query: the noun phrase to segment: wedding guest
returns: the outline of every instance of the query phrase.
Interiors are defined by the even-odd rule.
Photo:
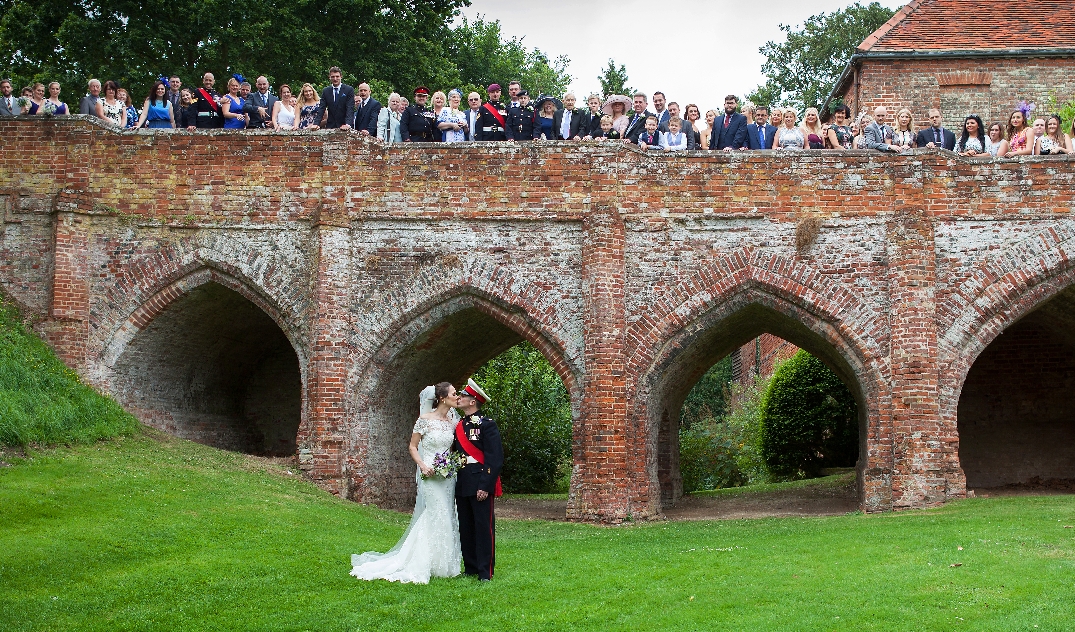
[[[658,130],[658,120],[655,114],[649,113],[646,117],[644,130],[637,136],[637,144],[643,150],[650,150],[661,151],[660,138],[660,134]]]
[[[600,120],[600,127],[595,133],[594,139],[599,139],[620,140],[622,135],[614,128],[612,115],[603,115]]]
[[[508,125],[515,140],[522,141],[528,141],[533,139],[536,113],[534,106],[530,103],[528,91],[524,90],[518,90],[515,96],[516,100],[516,105],[508,109]]]
[[[434,122],[439,120],[441,112],[445,109],[447,102],[447,96],[441,91],[435,91],[431,97],[433,117]],[[434,133],[434,140],[439,142],[444,140],[444,132]]]
[[[316,130],[320,129],[319,125],[322,118],[322,110],[320,100],[316,91],[310,83],[304,83],[300,91],[299,97],[297,101],[298,129]]]
[[[558,140],[558,134],[555,130],[555,120],[556,112],[562,105],[557,99],[543,94],[537,101],[536,106],[536,112],[533,136],[533,140]]]
[[[883,106],[879,106],[874,109],[873,121],[864,127],[863,135],[865,139],[865,144],[867,148],[885,152],[899,153],[903,150],[898,146],[893,144],[894,133],[892,129],[886,122],[888,114],[887,109]]]
[[[594,138],[595,133],[600,132],[600,121],[604,114],[602,111],[602,102],[600,97],[595,94],[590,94],[587,100],[588,112],[586,113],[587,121],[586,132],[582,140],[590,140]]]
[[[581,140],[588,132],[588,124],[586,112],[575,108],[576,102],[576,96],[570,92],[564,95],[562,107],[555,112],[553,119],[553,126],[557,140]]]
[[[240,94],[245,100],[243,111],[248,120],[247,128],[260,129],[273,129],[274,125],[273,118],[273,113],[279,98],[270,92],[268,79],[264,76],[258,76],[255,82],[256,90],[245,95]]]
[[[1071,152],[1070,144],[1070,140],[1065,133],[1061,131],[1062,121],[1058,115],[1052,113],[1045,122],[1045,133],[1036,139],[1034,150],[1034,155],[1049,155],[1066,154]]]
[[[747,125],[745,116],[736,112],[738,105],[738,97],[734,95],[727,95],[724,102],[724,114],[715,119],[712,130],[709,149],[728,151],[747,148]]]
[[[481,106],[477,127],[474,134],[474,141],[513,141],[515,136],[508,122],[509,112],[506,106],[500,102],[502,92],[500,84],[489,84],[486,90],[488,98],[487,102]]]
[[[685,112],[686,120],[684,123],[684,132],[694,137],[691,149],[701,149],[707,148],[701,146],[705,135],[701,132],[705,122],[700,122],[702,118],[701,116],[700,109],[696,104],[691,103],[686,106]]]
[[[829,127],[826,134],[827,144],[830,149],[852,149],[855,135],[847,123],[851,116],[850,108],[842,104],[834,109],[832,117],[833,123]]]
[[[203,86],[191,92],[192,107],[197,114],[196,125],[197,129],[221,129],[225,123],[222,113],[222,103],[224,99],[214,90],[215,82],[215,75],[207,72],[202,77]]]
[[[662,91],[653,92],[652,100],[653,109],[658,121],[658,130],[660,131],[661,127],[666,126],[672,114],[666,107],[666,96]]]
[[[466,139],[467,129],[466,116],[459,110],[462,94],[458,89],[454,89],[449,92],[447,107],[443,108],[437,118],[438,128],[443,133],[443,142],[448,143],[464,142]]]
[[[874,119],[870,114],[861,113],[853,131],[856,135],[853,144],[853,149],[869,149],[867,142],[865,131],[867,127],[874,123]]]
[[[645,121],[653,113],[648,110],[648,98],[646,94],[638,91],[634,96],[632,105],[633,111],[629,119],[628,124],[623,134],[625,141],[637,144],[638,138],[645,129]]]
[[[410,101],[405,97],[401,96],[400,99],[400,114],[410,105]]]
[[[687,150],[693,150],[697,149],[697,145],[695,135],[693,129],[681,114],[680,105],[676,102],[671,102],[667,104],[667,110],[670,115],[669,121],[673,118],[680,118],[680,131],[684,134],[687,144]],[[662,134],[669,133],[670,131],[669,123],[667,122],[658,127],[658,131]]]
[[[623,95],[611,95],[605,102],[602,107],[603,114],[611,117],[613,128],[617,133],[621,139],[630,121],[626,115],[627,107],[632,104],[632,100]],[[607,134],[601,137],[608,138]]]
[[[986,154],[986,138],[984,128],[984,124],[979,116],[973,114],[966,117],[963,126],[960,138],[955,145],[954,151],[962,155],[972,157]]]
[[[356,96],[356,102],[355,129],[363,136],[375,136],[377,132],[377,125],[382,105],[379,101],[371,97],[371,89],[368,83],[359,83]]]
[[[142,112],[137,121],[136,127],[141,128],[144,124],[151,128],[175,128],[175,114],[171,103],[168,99],[167,93],[168,87],[158,79],[152,86],[142,108]]]
[[[102,119],[108,121],[121,128],[126,128],[126,104],[118,100],[117,95],[119,87],[115,81],[109,80],[104,83],[104,98],[97,101],[97,116]]]
[[[768,124],[769,118],[769,108],[765,105],[755,106],[754,117],[754,123],[748,124],[747,131],[748,149],[755,150],[771,149],[773,145],[774,136],[777,130],[776,126]]]
[[[168,100],[172,104],[173,112],[178,112],[179,110],[182,85],[182,79],[176,75],[173,75],[168,78],[168,84],[169,86],[167,96]]]
[[[995,158],[1004,142],[1004,134],[1003,125],[999,122],[995,122],[990,124],[986,141],[986,152]]]
[[[330,84],[323,89],[319,102],[322,108],[322,118],[319,124],[328,129],[336,129],[349,130],[354,119],[354,91],[352,87],[342,83],[342,75],[339,67],[333,66],[327,71]]]
[[[822,128],[818,109],[811,107],[805,110],[803,123],[801,127],[805,138],[805,149],[817,150],[824,149],[825,143],[825,132]]]
[[[97,105],[101,98],[100,95],[102,88],[100,81],[96,79],[90,79],[87,84],[88,94],[82,97],[79,106],[79,114],[100,116]]]
[[[663,150],[668,152],[679,151],[685,151],[689,149],[687,139],[687,134],[682,131],[683,120],[678,116],[672,116],[668,122],[668,132],[660,132],[660,145]]]
[[[793,108],[783,109],[783,125],[779,128],[774,136],[773,150],[803,150],[806,146],[805,136],[802,129],[797,126],[797,115]]]
[[[930,122],[930,127],[924,129],[918,132],[916,143],[917,148],[932,148],[937,147],[953,151],[955,146],[955,134],[949,130],[943,128],[941,124],[941,113],[939,109],[933,108],[928,111],[928,115]]]
[[[710,149],[709,145],[712,135],[712,127],[718,113],[714,110],[710,110],[705,113],[704,122],[698,125],[698,129],[700,140],[700,148],[704,150]]]
[[[117,100],[121,101],[124,105],[126,110],[126,128],[134,128],[139,118],[138,110],[134,107],[133,103],[126,88],[120,87],[117,91]]]
[[[288,84],[282,84],[278,89],[279,97],[276,101],[273,108],[271,118],[273,129],[286,131],[297,129],[297,111],[296,107],[297,101]]]
[[[240,96],[241,82],[234,77],[230,77],[227,83],[228,92],[222,105],[222,109],[224,118],[224,129],[243,129],[247,127],[249,120],[247,115],[243,113],[243,108],[245,104],[245,100]]]
[[[250,83],[244,80],[240,81],[239,95],[244,101],[247,101],[252,90],[252,87]]]
[[[194,107],[192,95],[190,90],[186,88],[181,88],[179,95],[179,106],[175,111],[177,116],[176,121],[177,128],[193,131],[197,128],[198,116],[198,111],[195,105]]]
[[[1044,118],[1035,118],[1031,127],[1032,134],[1029,138],[1032,147],[1036,145],[1037,140],[1045,134],[1046,122]]]
[[[476,92],[472,92],[467,95],[467,110],[463,111],[464,117],[466,121],[466,141],[476,141],[476,130],[481,114],[481,100],[480,95]]]
[[[427,88],[419,85],[414,94],[415,103],[409,106],[401,115],[400,130],[403,142],[434,142],[434,138],[440,138],[440,133],[436,129],[436,122],[432,111],[426,107],[429,97],[429,92]]]
[[[748,125],[753,124],[754,122],[754,117],[756,109],[755,105],[749,102],[746,102],[741,109],[741,113],[743,114],[746,119]]]
[[[1027,125],[1025,113],[1019,109],[1010,114],[1006,132],[1006,139],[999,150],[998,155],[1009,158],[1021,155],[1030,155],[1033,150],[1033,144],[1030,139],[1031,132]]]
[[[899,148],[900,151],[906,151],[918,147],[912,112],[907,108],[901,108],[896,115],[896,123],[892,138],[892,145]]]
[[[0,116],[10,117],[20,115],[21,109],[18,103],[18,99],[13,94],[13,87],[10,79],[0,80]]]

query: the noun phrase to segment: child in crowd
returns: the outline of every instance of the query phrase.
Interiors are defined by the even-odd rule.
[[[646,150],[655,150],[660,151],[662,148],[660,144],[659,133],[657,130],[658,126],[658,122],[656,117],[651,115],[646,118],[645,125],[645,130],[638,138],[638,144],[641,149]]]
[[[665,151],[684,151],[688,148],[686,134],[681,132],[682,124],[682,120],[679,116],[674,116],[669,119],[668,125],[669,131],[665,133],[660,134],[660,147]]]
[[[609,139],[620,139],[621,137],[618,131],[613,129],[613,121],[612,117],[608,115],[603,115],[600,120],[600,131],[594,134],[593,138],[596,139],[602,138]]]

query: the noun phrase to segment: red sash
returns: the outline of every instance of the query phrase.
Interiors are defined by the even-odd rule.
[[[199,88],[198,91],[204,99],[208,101],[211,107],[214,111],[219,110],[220,106],[204,88]]]
[[[461,420],[457,425],[455,431],[456,437],[465,453],[469,456],[477,460],[479,464],[485,464],[484,453],[475,446],[475,445],[466,437]],[[503,493],[500,479],[498,475],[495,488],[494,497],[501,497]]]
[[[504,117],[500,115],[496,108],[492,106],[488,101],[484,105],[485,109],[497,120],[501,127],[505,127],[505,121]]]

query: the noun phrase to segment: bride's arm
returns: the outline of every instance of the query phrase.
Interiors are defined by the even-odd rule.
[[[418,466],[424,476],[431,476],[433,473],[433,468],[422,461],[418,451],[418,445],[422,438],[422,435],[418,433],[412,433],[412,434],[409,446],[409,450],[412,458]]]

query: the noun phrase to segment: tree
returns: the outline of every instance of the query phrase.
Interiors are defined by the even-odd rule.
[[[811,16],[799,31],[783,24],[778,26],[787,36],[784,42],[769,41],[759,49],[766,58],[761,70],[768,80],[747,97],[754,103],[793,107],[801,113],[808,107],[820,107],[831,92],[858,45],[895,13],[876,2],[863,6],[857,2],[843,10]]]
[[[631,96],[635,93],[635,89],[627,86],[628,77],[624,65],[616,66],[614,60],[610,58],[607,66],[598,78],[600,82],[602,94],[604,99],[616,94]]]

